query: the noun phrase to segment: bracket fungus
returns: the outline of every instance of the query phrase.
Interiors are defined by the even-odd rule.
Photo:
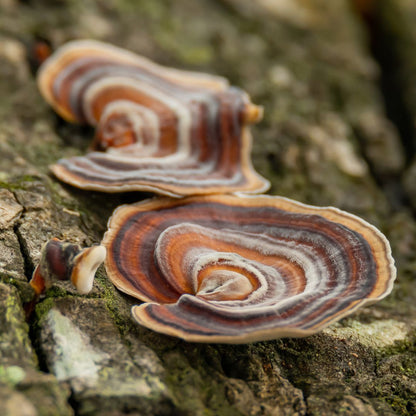
[[[53,239],[43,248],[41,261],[30,282],[38,294],[55,279],[70,279],[82,294],[91,290],[94,272],[103,260],[110,280],[122,291],[145,302],[132,308],[132,313],[137,322],[156,331],[196,342],[244,343],[290,336],[295,337],[313,334],[364,305],[380,300],[391,292],[396,272],[388,241],[380,231],[360,218],[332,207],[318,208],[280,197],[246,195],[264,192],[270,183],[255,172],[250,161],[251,139],[248,125],[262,119],[262,108],[253,105],[245,92],[229,85],[225,78],[163,67],[125,50],[96,41],[73,41],[61,47],[42,64],[38,76],[38,85],[43,96],[60,115],[70,122],[88,123],[96,127],[95,138],[87,155],[60,160],[50,168],[58,178],[80,188],[107,192],[150,191],[180,199],[158,198],[117,208],[110,220],[101,246],[84,249]]]
[[[143,301],[143,305],[133,306],[132,313],[137,322],[156,331],[196,342],[244,343],[289,336],[294,337],[310,335],[351,313],[361,306],[380,300],[390,292],[395,278],[395,269],[388,241],[380,231],[360,218],[332,207],[321,208],[305,205],[282,197],[217,195],[213,196],[198,196],[180,199],[158,198],[120,207],[113,214],[103,241],[107,251],[105,266],[109,277],[120,290]]]
[[[135,54],[108,44],[84,40],[71,42],[56,50],[41,66],[38,76],[39,89],[47,101],[62,117],[71,122],[88,123],[96,127],[96,136],[89,153],[85,156],[62,159],[51,167],[54,174],[63,181],[79,188],[106,192],[149,191],[171,196],[239,192],[260,193],[269,188],[269,182],[253,170],[250,157],[251,139],[248,124],[259,121],[262,117],[262,107],[254,106],[245,92],[229,85],[227,80],[221,77],[163,67]]]
[[[40,261],[34,271],[30,284],[38,296],[52,285],[54,281],[61,280],[70,280],[80,294],[87,294],[91,291],[96,270],[103,262],[106,255],[106,251],[105,247],[101,245],[89,247],[83,249],[78,245],[64,242],[54,238],[45,243],[42,248]]]

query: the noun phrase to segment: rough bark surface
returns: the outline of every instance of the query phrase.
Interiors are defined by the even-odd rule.
[[[416,411],[416,279],[415,164],[411,165],[416,141],[403,133],[415,130],[398,118],[388,119],[379,82],[382,73],[385,87],[400,79],[397,97],[408,115],[416,116],[414,53],[416,34],[410,15],[416,16],[416,6],[412,0],[379,0],[377,13],[370,15],[375,45],[384,44],[389,57],[378,65],[372,55],[368,31],[347,0],[202,0],[196,1],[70,0],[0,0],[0,414],[5,416],[90,415],[414,415]],[[254,129],[253,161],[257,169],[273,182],[270,192],[317,205],[333,205],[360,215],[382,229],[391,241],[399,276],[392,295],[376,305],[361,310],[319,334],[303,339],[284,339],[241,346],[191,344],[146,330],[132,322],[129,309],[136,301],[117,292],[100,268],[91,294],[81,297],[66,283],[54,285],[40,301],[28,322],[22,307],[33,295],[28,283],[43,243],[53,236],[85,245],[99,242],[114,207],[148,197],[144,194],[104,195],[66,187],[49,175],[48,165],[59,158],[84,152],[91,137],[91,129],[67,124],[58,119],[39,96],[27,57],[27,48],[39,37],[49,40],[55,47],[73,38],[98,38],[141,53],[163,64],[221,74],[250,93],[254,102],[265,106],[265,120]],[[393,78],[386,62],[400,67]]]

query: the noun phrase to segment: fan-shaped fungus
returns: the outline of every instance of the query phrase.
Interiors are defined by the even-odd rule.
[[[108,192],[145,190],[172,196],[234,192],[261,193],[269,187],[269,183],[254,171],[250,160],[251,138],[247,125],[262,119],[262,109],[252,104],[244,91],[230,86],[224,78],[162,67],[142,57],[110,45],[94,41],[74,41],[58,49],[41,67],[38,78],[40,91],[53,108],[64,118],[72,122],[88,123],[96,127],[96,135],[91,152],[85,156],[63,159],[51,167],[55,175],[63,181],[80,188]]]
[[[34,272],[30,284],[38,296],[51,286],[54,281],[61,280],[70,280],[80,294],[88,294],[92,289],[95,272],[104,261],[106,254],[106,249],[102,245],[89,247],[83,249],[78,245],[73,244],[55,239],[51,239],[42,248],[40,261]]]
[[[360,306],[377,301],[390,293],[395,277],[395,269],[388,242],[381,232],[360,218],[332,207],[324,208],[309,206],[281,197],[255,196],[223,196],[188,197],[180,200],[160,198],[120,207],[113,214],[103,241],[108,253],[105,264],[109,277],[120,290],[144,301],[142,305],[132,307],[133,316],[141,324],[154,330],[190,341],[205,342],[243,343],[289,336],[305,336],[316,332],[354,311]]]

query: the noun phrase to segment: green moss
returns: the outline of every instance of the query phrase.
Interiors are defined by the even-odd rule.
[[[393,397],[386,397],[385,400],[392,408],[395,411],[402,415],[407,416],[413,416],[413,412],[412,415],[408,410],[409,401],[405,399],[395,396]]]
[[[8,358],[18,359],[23,363],[30,365],[34,365],[37,361],[28,336],[29,328],[26,322],[21,302],[16,289],[10,286],[0,285],[1,298],[0,309],[2,326],[0,329],[0,350],[5,345],[7,350],[2,353],[3,357],[11,356]]]
[[[166,351],[160,355],[164,365],[170,370],[166,375],[166,382],[169,388],[173,392],[175,405],[179,412],[184,412],[185,414],[213,416],[219,414],[229,416],[234,416],[241,415],[240,411],[230,403],[227,397],[227,392],[226,379],[208,367],[206,361],[207,355],[212,355],[208,352],[211,347],[202,345],[190,344],[178,344],[181,346],[172,350]]]
[[[55,299],[53,298],[47,298],[43,300],[39,302],[38,302],[35,308],[35,321],[38,322],[52,309],[55,304]]]
[[[7,177],[8,180],[3,180],[7,178],[3,177],[0,181],[0,187],[3,188],[7,189],[11,191],[16,190],[27,189],[27,184],[32,182],[39,181],[39,177],[30,175],[22,175],[24,176],[16,177]]]
[[[27,281],[25,281],[11,277],[6,273],[0,273],[0,283],[3,283],[12,286],[17,289],[19,293],[20,299],[23,304],[30,302],[34,296],[34,292],[33,290]]]
[[[4,366],[0,365],[0,382],[6,383],[10,386],[14,386],[18,384],[25,378],[26,374],[26,373],[21,367],[13,365],[11,366]]]
[[[381,350],[378,355],[380,357],[392,356],[400,354],[406,352],[416,352],[415,347],[414,340],[412,340],[413,337],[408,334],[406,339],[401,340],[399,341],[395,341],[393,344],[386,347]],[[415,357],[415,364],[416,362],[416,355]]]
[[[122,297],[117,291],[114,286],[109,280],[102,269],[96,273],[96,281],[102,292],[99,297],[104,298],[106,307],[122,336],[129,331],[132,324],[130,310],[131,305],[127,303],[126,299]]]
[[[414,399],[413,395],[400,387],[395,388],[395,391],[387,393],[384,385],[376,382],[373,385],[373,394],[377,399],[382,401],[386,403],[398,414],[404,416],[414,416],[414,413],[411,409],[413,405],[414,409]]]
[[[68,292],[65,287],[62,286],[58,283],[59,284],[55,284],[45,292],[45,296],[49,299],[54,298],[73,297],[78,296],[80,295],[69,293]]]

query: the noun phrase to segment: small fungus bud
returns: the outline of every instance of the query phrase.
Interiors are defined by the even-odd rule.
[[[86,294],[91,291],[96,270],[104,261],[106,254],[106,248],[100,245],[89,247],[83,249],[78,245],[64,242],[54,238],[46,243],[42,249],[40,261],[33,274],[30,284],[38,296],[55,282],[53,281],[64,280],[70,280],[80,294]]]

